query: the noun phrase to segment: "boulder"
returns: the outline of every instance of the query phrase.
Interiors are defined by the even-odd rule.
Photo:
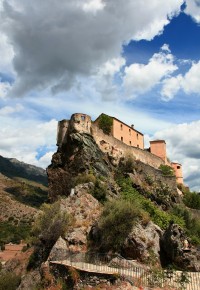
[[[200,264],[199,255],[197,249],[193,246],[190,245],[189,249],[185,249],[184,246],[184,241],[188,239],[186,235],[180,226],[176,224],[172,223],[171,223],[164,233],[161,239],[161,256],[163,264],[164,267],[168,264],[173,264],[183,270],[194,271],[200,271]]]
[[[151,262],[150,259],[154,259],[158,261],[159,263],[160,249],[160,239],[162,235],[162,230],[156,225],[152,222],[150,221],[147,225],[143,225],[139,223],[135,225],[133,229],[125,241],[122,251],[123,256],[130,259],[134,259],[138,260],[142,262]]]

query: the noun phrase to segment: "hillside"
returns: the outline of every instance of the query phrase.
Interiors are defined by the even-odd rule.
[[[6,158],[2,156],[0,156],[0,173],[1,173],[6,176],[13,179],[19,178],[23,178],[28,180],[43,184],[43,185],[47,185],[47,176],[45,170],[41,168],[37,167],[33,165],[27,164],[23,162],[21,162],[14,158]]]
[[[28,236],[39,207],[48,199],[46,183],[47,183],[47,177],[45,172],[43,169],[21,162],[16,159],[10,159],[0,156],[0,245],[10,242],[18,242]]]

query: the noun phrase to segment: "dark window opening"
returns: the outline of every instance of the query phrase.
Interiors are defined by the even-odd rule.
[[[131,129],[129,129],[129,135],[131,135]]]
[[[137,148],[139,148],[139,145],[137,145]]]
[[[180,166],[177,166],[177,169],[180,169]]]
[[[131,141],[129,141],[130,147],[131,145]]]
[[[137,140],[139,136],[137,132]]]
[[[121,137],[121,141],[123,141],[123,137]]]

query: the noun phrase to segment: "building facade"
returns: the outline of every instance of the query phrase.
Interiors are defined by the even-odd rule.
[[[135,129],[133,125],[130,126],[121,121],[114,117],[108,116],[109,117],[113,120],[112,121],[111,135],[115,138],[119,140],[127,145],[135,147],[142,149],[144,149],[144,136],[142,133]],[[93,122],[98,125],[99,119],[100,117],[101,119],[101,115]]]

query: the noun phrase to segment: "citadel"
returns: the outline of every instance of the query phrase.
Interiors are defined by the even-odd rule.
[[[135,159],[140,161],[153,167],[157,169],[162,165],[167,165],[171,167],[174,171],[176,178],[177,183],[183,184],[182,165],[178,163],[172,162],[167,158],[166,148],[166,144],[165,140],[156,140],[150,141],[150,147],[147,149],[144,148],[144,136],[142,133],[135,129],[133,125],[130,126],[119,120],[117,118],[102,114],[94,121],[92,121],[90,116],[82,113],[76,113],[72,115],[70,120],[63,120],[58,122],[57,137],[57,145],[59,149],[67,143],[67,134],[69,127],[74,128],[78,132],[83,133],[87,133],[93,136],[94,139],[102,152],[106,153],[112,160],[113,165],[116,165],[121,157],[126,155],[131,156]],[[101,116],[106,116],[112,120],[112,123],[109,134],[105,134],[102,129],[100,129],[99,123]]]

